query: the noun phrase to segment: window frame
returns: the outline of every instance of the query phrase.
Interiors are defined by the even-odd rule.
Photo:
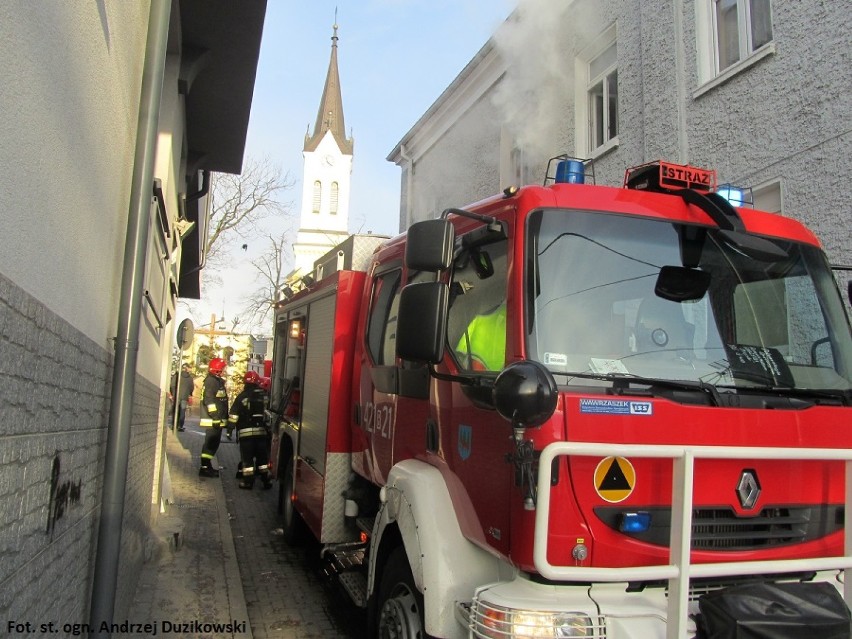
[[[700,86],[692,96],[696,98],[749,68],[764,58],[775,53],[775,47],[773,23],[773,14],[771,0],[767,0],[770,37],[767,42],[757,47],[753,46],[752,28],[752,0],[735,0],[737,9],[738,23],[738,42],[740,59],[720,70],[719,37],[716,10],[719,0],[699,0],[695,3],[696,41],[698,56],[698,79]],[[739,19],[745,10],[746,20]]]
[[[377,366],[393,366],[396,362],[395,350],[396,336],[396,322],[395,315],[398,309],[400,295],[402,288],[402,269],[400,264],[395,264],[376,272],[372,277],[370,298],[365,337],[366,351],[372,363]]]
[[[338,212],[339,206],[339,185],[337,181],[332,181],[330,189],[330,214],[335,216]]]
[[[596,146],[592,133],[591,89],[602,81],[604,90],[605,131],[608,127],[610,119],[607,115],[610,111],[606,79],[615,73],[617,87],[618,65],[618,48],[617,25],[613,24],[596,37],[593,42],[578,53],[575,58],[575,126],[576,154],[582,157],[597,158],[619,145],[618,130],[601,144]],[[593,78],[590,75],[592,63],[614,46],[615,48],[615,62],[604,69]],[[620,122],[618,97],[616,92],[615,116],[618,128]]]
[[[322,184],[320,180],[315,180],[313,184],[312,207],[312,211],[314,214],[318,214],[321,212],[322,200]]]

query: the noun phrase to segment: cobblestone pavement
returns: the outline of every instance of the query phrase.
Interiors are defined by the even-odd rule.
[[[281,525],[277,511],[278,482],[274,482],[272,490],[261,490],[259,480],[252,491],[238,489],[235,473],[239,460],[239,446],[229,441],[224,435],[217,456],[218,463],[226,467],[220,478],[224,491],[252,635],[256,639],[366,639],[366,617],[363,611],[355,606],[336,582],[323,577],[318,543],[307,543],[299,547],[290,547],[281,536]]]
[[[203,438],[197,425],[199,419],[187,417],[187,430],[176,437],[170,432],[165,436],[169,466],[168,482],[172,503],[156,520],[147,543],[148,559],[142,567],[127,620],[127,632],[114,632],[113,637],[125,639],[152,636],[154,626],[160,635],[205,639],[240,638],[251,639],[245,600],[235,554],[222,481],[198,478],[199,454]],[[211,625],[196,626],[195,622]]]

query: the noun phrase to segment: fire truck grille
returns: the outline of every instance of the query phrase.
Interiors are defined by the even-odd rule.
[[[692,513],[692,535],[691,546],[693,550],[739,551],[796,544],[818,539],[843,529],[844,509],[838,505],[812,506],[774,506],[765,508],[753,516],[740,516],[728,507],[694,509]],[[668,546],[670,537],[671,513],[669,508],[627,509],[615,507],[601,507],[594,510],[597,517],[608,526],[635,539],[660,546]],[[638,512],[650,514],[650,523],[646,528],[638,530],[626,530],[624,523]]]

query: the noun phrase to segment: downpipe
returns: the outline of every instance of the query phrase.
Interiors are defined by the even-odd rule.
[[[138,340],[143,298],[143,282],[153,188],[153,174],[171,5],[171,0],[152,0],[151,4],[142,80],[123,269],[108,426],[103,491],[90,609],[91,637],[111,637],[108,627],[113,618],[117,577],[120,561],[121,539],[136,371],[139,344]],[[107,627],[102,630],[103,621]]]

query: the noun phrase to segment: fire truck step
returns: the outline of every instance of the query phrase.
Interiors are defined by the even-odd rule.
[[[365,608],[367,603],[367,582],[366,575],[361,572],[354,572],[353,571],[340,573],[338,576],[339,581],[354,603],[361,608]]]

